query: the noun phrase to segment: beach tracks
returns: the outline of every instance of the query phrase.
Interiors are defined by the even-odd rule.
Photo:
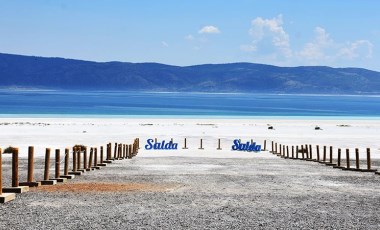
[[[132,144],[114,143],[114,149],[112,149],[112,143],[108,143],[106,147],[106,153],[104,154],[103,146],[100,147],[99,152],[97,147],[91,147],[88,155],[88,148],[84,145],[74,145],[70,154],[70,148],[66,148],[63,160],[61,158],[60,149],[55,149],[54,168],[55,173],[53,178],[50,177],[50,165],[51,159],[50,157],[51,149],[46,147],[45,156],[43,180],[37,182],[34,178],[34,147],[30,146],[28,149],[28,157],[27,178],[27,182],[19,182],[19,169],[18,165],[19,159],[19,149],[14,147],[7,148],[4,152],[12,153],[12,162],[11,166],[12,170],[12,187],[2,188],[2,151],[0,147],[0,203],[5,203],[15,199],[15,194],[29,191],[29,187],[38,187],[42,185],[57,185],[58,183],[61,189],[67,181],[75,178],[75,176],[80,176],[88,172],[98,170],[117,160],[131,159],[137,155],[140,145],[139,138],[135,138]],[[60,165],[64,161],[63,175],[61,175],[61,169]],[[128,186],[128,189],[135,189]],[[70,162],[72,166],[70,171]],[[118,185],[123,187],[125,185]]]

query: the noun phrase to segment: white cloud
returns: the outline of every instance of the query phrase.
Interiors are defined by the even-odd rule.
[[[354,42],[351,42],[353,43],[348,42],[345,47],[341,48],[338,54],[338,56],[344,58],[352,60],[353,59],[363,56],[367,58],[371,58],[372,56],[373,50],[373,46],[374,46],[370,41],[366,40],[358,40]]]
[[[205,26],[198,31],[199,34],[218,34],[222,32],[216,27],[211,25],[209,26]]]
[[[363,61],[372,57],[374,45],[368,40],[362,39],[351,42],[343,41],[336,42],[323,27],[319,26],[314,28],[314,35],[310,41],[300,46],[300,49],[294,50],[291,47],[291,40],[289,35],[283,26],[283,20],[281,14],[276,17],[269,19],[258,17],[251,21],[251,26],[248,32],[252,40],[250,44],[246,44],[240,45],[240,50],[246,52],[252,52],[256,60],[265,60],[266,63],[274,64],[285,63],[292,65],[329,65],[333,66],[337,64],[347,63],[347,61]]]
[[[161,45],[164,47],[169,47],[169,44],[167,42],[163,41],[162,40]]]
[[[327,59],[331,58],[331,56],[326,53],[327,48],[330,51],[334,48],[335,44],[333,40],[334,39],[331,39],[329,34],[328,34],[324,28],[320,27],[316,27],[314,30],[315,37],[314,37],[313,41],[306,43],[303,49],[297,53],[297,57],[304,58],[308,60],[315,60],[313,61]]]
[[[290,47],[289,35],[286,32],[282,26],[283,22],[281,14],[276,17],[271,19],[265,19],[258,17],[251,22],[251,28],[249,29],[249,33],[253,39],[252,43],[250,46],[252,50],[256,50],[259,43],[265,40],[270,39],[272,45],[279,51],[280,51],[283,56],[288,58],[292,57],[292,51]]]

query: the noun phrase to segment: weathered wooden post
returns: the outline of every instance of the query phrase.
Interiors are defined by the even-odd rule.
[[[86,171],[90,171],[88,170],[87,159],[88,161],[87,154],[87,147],[84,147],[83,158],[83,169]]]
[[[304,159],[305,155],[305,150],[303,145],[301,145],[301,149],[302,159]]]
[[[102,145],[100,148],[100,163],[97,164],[97,166],[107,166],[107,164],[104,159],[104,149]],[[107,143],[106,152],[106,156],[107,158],[108,150],[108,145]]]
[[[350,166],[350,157],[349,150],[347,147],[346,152],[346,168],[343,168],[343,170],[350,170],[351,169]]]
[[[308,147],[307,143],[304,147],[305,156],[305,160],[308,160],[309,158],[309,154]]]
[[[18,171],[19,159],[18,160],[19,149],[17,148],[13,148],[12,153],[12,187],[2,188],[2,192],[5,193],[21,193],[29,191],[29,186],[20,186],[19,181],[19,175]]]
[[[296,149],[296,159],[299,159],[299,149],[297,144]]]
[[[219,137],[218,141],[218,145],[217,150],[222,150],[221,145],[221,140]]]
[[[64,171],[64,175],[59,176],[62,178],[70,179],[74,179],[75,177],[75,175],[69,175],[69,154],[70,156],[69,152],[70,150],[71,149],[67,148],[65,150],[65,158]]]
[[[56,180],[58,182],[63,183],[67,182],[67,179],[65,178],[61,178],[60,171],[60,151],[61,150],[57,149],[55,151],[55,176],[54,180]]]
[[[274,153],[274,141],[271,141],[271,151],[269,152]]]
[[[371,161],[370,148],[368,148],[366,149],[367,157],[367,170],[364,171],[369,172],[374,172],[379,175],[380,175],[380,174],[379,170],[378,172],[377,169],[371,169]]]
[[[277,146],[278,148],[278,143],[275,143],[275,149],[274,154],[278,154],[278,149]]]
[[[68,173],[70,176],[74,176],[71,179],[75,178],[75,175],[80,175],[83,173],[79,171],[77,171],[78,162],[77,164],[78,153],[77,155],[78,148],[77,147],[73,147],[73,155],[72,153],[73,159],[73,167],[72,171]]]
[[[313,160],[312,149],[312,145],[309,145],[309,159],[312,160]]]
[[[326,161],[327,147],[325,145],[323,148],[323,162],[327,162]]]
[[[199,149],[202,150],[204,150],[203,145],[203,139],[200,139],[200,145]]]
[[[187,138],[184,138],[184,147],[181,149],[188,149],[187,144]]]
[[[282,144],[279,144],[279,153],[277,155],[281,156],[282,154]]]
[[[264,147],[263,151],[267,151],[266,148],[266,140],[264,140]]]
[[[286,148],[287,152],[286,158],[289,158],[289,146],[287,144]]]
[[[114,152],[114,160],[117,160],[118,156],[117,158],[117,153],[118,145],[119,144],[115,143]]]
[[[121,160],[122,158],[122,144],[119,144],[119,145],[118,149],[119,147],[118,152],[118,159]]]
[[[34,181],[34,148],[33,146],[29,146],[28,149],[28,167],[27,182],[22,182],[18,184],[21,186],[37,187],[41,185],[41,183],[39,182]]]
[[[133,155],[131,147],[131,145],[128,145],[129,157],[129,159],[132,159]]]
[[[292,146],[292,155],[291,159],[294,159],[294,146]]]
[[[4,192],[3,194],[2,181],[2,150],[0,147],[0,203],[5,203],[11,201],[15,199],[15,193],[8,193]]]
[[[94,151],[94,163],[92,167],[94,169],[100,169],[100,166],[98,166],[98,158],[97,149],[95,146]]]
[[[54,185],[58,182],[55,180],[51,180],[49,177],[50,161],[50,148],[46,148],[45,157],[45,163],[44,176],[44,180],[42,181],[41,182],[42,185]]]
[[[320,154],[319,145],[316,145],[317,158],[317,162],[320,162]]]
[[[326,164],[324,165],[336,167],[338,165],[335,163],[333,163],[333,146],[330,146],[330,154],[329,161],[327,162],[323,162]],[[340,149],[338,152],[341,151]]]
[[[111,150],[112,152],[112,144],[110,143],[108,143],[106,149],[106,160],[103,161],[104,164],[112,163],[112,158],[111,160],[112,155]]]
[[[81,169],[81,153],[82,149],[83,148],[79,147],[77,149],[77,171],[79,171],[83,173],[86,171],[83,169]]]
[[[355,150],[355,159],[356,167],[356,171],[360,171],[360,161],[359,154],[359,150],[357,147]]]
[[[340,168],[341,169],[345,167],[341,166],[341,150],[339,147],[338,149],[337,163],[338,164],[332,167],[335,168]]]
[[[93,158],[93,154],[94,150],[93,147],[90,147],[90,153],[89,157],[88,168],[87,167],[86,171],[90,171],[93,170],[92,165]]]

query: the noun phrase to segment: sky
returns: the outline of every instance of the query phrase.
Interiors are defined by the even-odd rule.
[[[157,62],[166,64],[184,66],[211,63],[249,62],[285,66],[319,65],[337,67],[359,67],[380,71],[380,0],[321,0],[317,1],[293,0],[180,0],[22,0],[0,0],[0,53],[6,53],[50,57],[61,57],[102,62],[111,61],[134,62]]]

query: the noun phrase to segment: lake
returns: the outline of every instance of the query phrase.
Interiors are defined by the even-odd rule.
[[[0,115],[7,116],[39,115],[44,116],[110,116],[176,116],[235,117],[262,116],[311,117],[329,117],[333,116],[340,117],[380,117],[380,96],[346,96],[324,95],[289,95],[267,94],[221,94],[199,93],[167,93],[145,92],[126,92],[114,91],[110,92],[90,91],[44,91],[0,90]]]

